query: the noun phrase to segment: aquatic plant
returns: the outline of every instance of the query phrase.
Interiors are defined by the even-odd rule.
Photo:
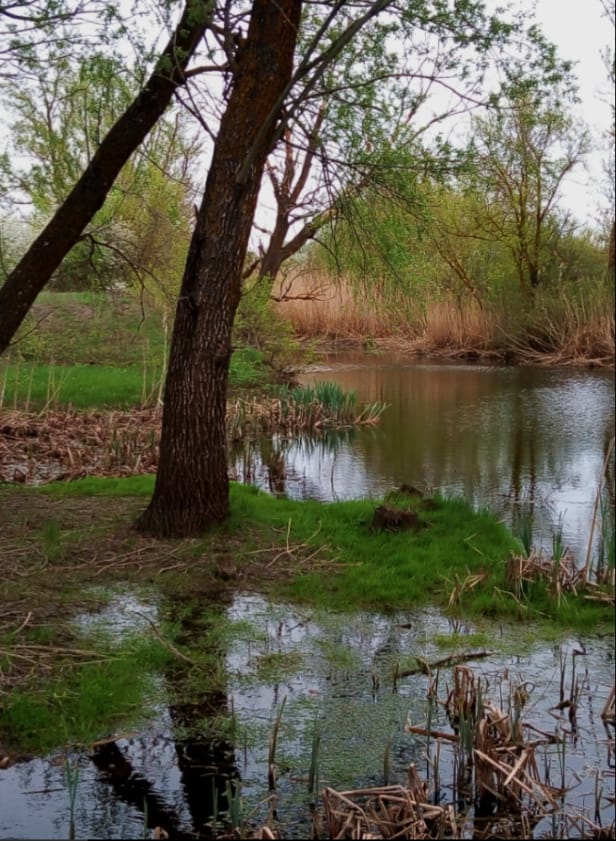
[[[512,529],[514,533],[521,541],[524,553],[529,556],[533,548],[533,513],[531,503],[526,500],[522,500],[517,506],[514,512],[513,524]]]
[[[585,561],[582,571],[582,576],[584,580],[588,580],[592,573],[593,565],[592,551],[593,547],[594,535],[597,524],[598,517],[604,513],[609,513],[606,519],[606,526],[614,526],[614,512],[610,509],[609,505],[602,507],[601,503],[603,498],[603,489],[607,482],[608,467],[615,442],[615,438],[612,438],[607,447],[596,493]],[[600,538],[600,551],[602,554],[605,547],[604,543]],[[600,535],[604,532],[600,524]],[[615,566],[612,561],[612,568]]]
[[[69,841],[73,841],[76,837],[75,812],[76,801],[79,779],[79,769],[78,765],[72,764],[68,755],[65,758],[64,765],[69,803],[69,828],[68,835]]]

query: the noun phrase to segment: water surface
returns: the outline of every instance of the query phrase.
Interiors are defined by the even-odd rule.
[[[551,548],[552,535],[562,524],[564,540],[579,558],[585,556],[597,491],[608,446],[614,434],[614,377],[612,371],[564,368],[512,367],[460,363],[418,362],[396,354],[379,355],[351,352],[333,355],[301,376],[304,384],[326,379],[356,393],[360,402],[384,402],[390,405],[378,426],[291,440],[274,438],[273,449],[285,454],[286,479],[273,481],[268,467],[273,443],[267,441],[263,465],[258,455],[251,463],[244,450],[233,463],[239,477],[248,471],[253,482],[294,496],[329,500],[381,496],[403,483],[465,497],[476,506],[493,509],[512,525],[521,508],[532,514],[534,545]],[[606,487],[613,503],[614,453],[608,464]]]
[[[239,593],[219,606],[221,618],[231,624],[219,660],[226,688],[207,692],[207,679],[191,700],[178,703],[172,674],[156,677],[165,683],[146,729],[109,735],[108,743],[17,764],[0,772],[0,838],[68,838],[70,813],[65,761],[79,770],[75,804],[76,838],[147,838],[159,826],[176,838],[208,838],[212,812],[227,807],[226,784],[241,785],[242,813],[254,826],[267,820],[269,743],[279,717],[276,765],[276,810],[284,838],[310,838],[313,796],[307,784],[315,732],[319,735],[318,785],[343,789],[384,784],[388,757],[387,783],[404,783],[407,766],[413,761],[424,779],[431,778],[427,755],[436,745],[405,730],[405,723],[426,724],[428,712],[428,677],[422,673],[394,679],[395,668],[406,669],[418,655],[431,663],[455,652],[497,651],[489,659],[469,657],[468,665],[488,682],[489,701],[506,711],[511,687],[526,681],[531,693],[522,719],[548,733],[561,735],[566,741],[565,808],[583,811],[593,819],[596,787],[602,788],[601,811],[604,823],[613,818],[614,770],[613,735],[599,719],[613,681],[614,657],[613,638],[567,637],[545,644],[520,628],[488,622],[453,621],[432,609],[406,610],[389,615],[367,612],[336,614],[274,602],[254,593]],[[157,618],[158,606],[124,594],[115,599],[97,620],[115,624],[119,634],[135,611]],[[441,784],[434,797],[442,804],[454,801],[452,754],[442,747]],[[566,696],[576,680],[580,691],[575,733],[565,711],[557,711],[562,671]],[[559,750],[552,744],[537,748],[537,760],[542,771],[549,766],[552,785],[561,786]],[[441,706],[433,711],[432,727],[452,732]],[[442,701],[452,680],[452,668],[441,669],[439,697]],[[534,837],[550,837],[551,819],[544,820]]]

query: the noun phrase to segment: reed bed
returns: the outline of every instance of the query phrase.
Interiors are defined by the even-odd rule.
[[[468,296],[462,298],[443,290],[437,294],[431,289],[418,290],[415,296],[401,291],[384,293],[377,278],[366,287],[346,276],[333,277],[318,269],[303,268],[293,279],[285,281],[288,295],[277,304],[277,311],[289,320],[297,334],[303,337],[358,341],[388,347],[399,347],[411,352],[452,357],[486,357],[524,364],[606,366],[614,366],[615,321],[612,302],[607,292],[593,285],[584,298],[578,290],[540,290],[531,313],[525,312],[521,303],[481,301]]]
[[[398,785],[338,792],[331,788],[326,788],[323,793],[325,816],[328,828],[328,838],[335,840],[339,839],[420,839],[449,837],[457,837],[455,816],[453,807],[443,807],[427,803],[424,794],[403,786]]]
[[[0,480],[12,482],[30,483],[81,478],[90,475],[122,477],[154,472],[158,459],[158,445],[161,411],[157,408],[123,411],[92,411],[80,412],[70,409],[49,410],[44,413],[5,411],[0,417]]]
[[[325,428],[342,428],[361,425],[376,425],[388,405],[380,402],[358,405],[355,394],[343,391],[336,383],[322,382],[310,387],[286,389],[278,397],[268,398],[237,399],[229,404],[227,414],[229,434],[232,441],[238,441],[247,436],[266,436],[276,432],[285,435],[295,435]]]
[[[391,308],[385,311],[374,306],[366,306],[368,295],[355,288],[349,279],[343,277],[335,279],[323,272],[312,270],[303,271],[286,283],[286,295],[276,306],[277,311],[290,322],[300,336],[323,336],[331,338],[363,340],[367,337],[380,338],[403,335],[411,339],[410,323],[403,310]]]
[[[523,600],[527,595],[529,588],[536,582],[543,582],[548,586],[550,594],[560,603],[567,594],[581,595],[588,600],[615,604],[615,569],[613,565],[588,563],[579,568],[571,551],[567,548],[560,558],[548,557],[540,550],[532,549],[528,555],[513,555],[508,561],[506,567],[506,581],[508,586],[518,600]]]
[[[567,789],[563,774],[562,788],[549,783],[549,764],[541,771],[536,755],[539,746],[559,742],[563,737],[543,732],[523,719],[523,712],[528,703],[532,687],[524,682],[509,681],[509,694],[502,709],[487,697],[488,682],[476,676],[468,665],[457,665],[453,671],[453,680],[443,704],[453,732],[441,732],[432,728],[432,713],[428,712],[427,727],[407,723],[405,731],[426,737],[426,752],[432,783],[422,780],[414,763],[408,767],[408,784],[340,791],[328,787],[323,791],[324,814],[330,839],[423,839],[448,837],[499,838],[531,838],[534,827],[544,818],[552,815],[560,824],[554,837],[614,838],[614,821],[606,827],[599,819],[601,794],[597,799],[594,818],[567,808],[564,800]],[[442,759],[441,744],[448,745],[454,750],[453,771],[456,777],[453,788],[455,805],[442,803],[440,793],[441,772],[438,766]],[[429,707],[431,711],[439,682],[438,677],[429,684]],[[613,689],[603,715],[613,718],[614,694]],[[431,745],[436,746],[432,757]]]
[[[88,475],[123,477],[155,472],[157,464],[162,411],[159,406],[121,411],[76,411],[72,409],[50,409],[42,413],[11,410],[0,413],[0,481],[30,483],[81,478]],[[330,428],[377,424],[387,406],[380,403],[358,405],[353,394],[346,394],[329,382],[310,389],[295,389],[273,398],[236,399],[227,404],[227,427],[229,442],[278,433],[288,436]]]

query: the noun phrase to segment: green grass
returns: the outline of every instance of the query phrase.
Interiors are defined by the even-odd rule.
[[[70,366],[20,363],[6,366],[4,375],[0,367],[0,377],[5,378],[4,407],[31,409],[52,408],[69,405],[77,409],[102,408],[123,408],[150,403],[156,396],[162,373],[160,369],[149,370],[136,367],[121,367],[98,365],[74,365]]]
[[[21,690],[15,690],[5,697],[0,718],[0,736],[6,743],[19,745],[21,750],[43,754],[63,744],[86,744],[120,726],[141,725],[148,714],[148,701],[153,704],[157,695],[154,676],[170,660],[170,653],[157,641],[139,637],[124,639],[121,643],[112,646],[99,640],[95,643],[87,637],[80,642],[82,648],[91,648],[106,655],[107,659],[69,666],[57,672],[58,677],[42,685],[29,685]]]
[[[150,496],[154,488],[155,475],[141,475],[122,478],[89,477],[68,482],[54,482],[43,485],[37,488],[33,488],[26,486],[17,486],[13,489],[18,492],[29,493],[43,493],[58,496],[92,496],[96,495],[107,496]]]
[[[376,500],[357,500],[329,503],[275,498],[252,487],[231,483],[231,517],[214,532],[244,543],[250,548],[289,541],[292,557],[318,550],[324,566],[310,570],[299,565],[295,576],[267,586],[277,588],[274,595],[339,610],[363,608],[395,610],[432,602],[446,607],[454,586],[471,575],[486,573],[486,579],[472,590],[464,589],[451,611],[457,613],[521,619],[545,619],[589,631],[602,622],[612,622],[613,609],[606,605],[587,601],[572,594],[562,599],[560,605],[541,583],[530,586],[525,601],[516,600],[506,589],[505,565],[512,552],[520,552],[520,542],[491,512],[475,510],[462,499],[436,499],[436,506],[424,511],[417,499],[406,499],[405,504],[416,507],[427,528],[394,533],[371,529]],[[153,488],[153,476],[143,476],[124,479],[89,478],[68,483],[52,483],[37,489],[23,489],[24,493],[131,495],[149,496]],[[209,536],[198,542],[203,552],[207,552]]]
[[[66,364],[128,366],[142,367],[144,362],[162,367],[165,349],[170,337],[170,320],[159,308],[147,300],[140,302],[137,296],[119,293],[114,295],[98,292],[64,293],[43,292],[39,296],[20,331],[12,348],[12,358],[27,362],[54,362],[61,365]]]
[[[76,409],[121,408],[151,404],[158,397],[163,373],[160,367],[93,365],[66,365],[18,362],[14,363],[0,362],[0,407],[33,410],[71,406]],[[230,384],[232,388],[242,389],[257,386],[265,377],[260,355],[257,351],[245,350],[236,352],[232,358],[230,373]]]
[[[144,306],[133,296],[111,296],[100,293],[42,293],[20,332],[9,356],[0,360],[0,407],[34,410],[72,405],[75,409],[124,408],[152,403],[160,395],[171,335],[170,318],[152,305]],[[229,381],[232,391],[265,386],[270,376],[261,351],[243,347],[234,352],[231,360]]]

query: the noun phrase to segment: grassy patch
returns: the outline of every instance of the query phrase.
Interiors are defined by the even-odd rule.
[[[67,366],[54,364],[16,363],[4,367],[4,405],[8,407],[21,408],[26,410],[69,405],[79,409],[94,408],[123,408],[151,403],[158,393],[162,372],[160,368],[150,369],[137,366],[129,367],[78,364]]]
[[[268,547],[265,587],[282,598],[340,609],[372,608],[389,611],[432,602],[451,608],[452,613],[556,620],[562,625],[590,631],[614,613],[609,605],[587,601],[572,594],[564,594],[559,603],[541,582],[527,587],[523,600],[510,593],[505,582],[505,560],[521,547],[512,534],[490,512],[475,511],[461,499],[443,499],[426,509],[411,500],[426,527],[393,533],[372,528],[376,502],[365,500],[325,503],[274,498],[250,486],[231,483],[231,518],[207,536],[181,544],[180,554],[206,558],[231,541],[238,564],[250,563],[250,575],[259,579],[259,552]],[[121,479],[90,478],[63,483],[53,483],[37,488],[15,488],[13,494],[81,497],[148,497],[154,488],[152,475]],[[52,553],[66,550],[66,542],[54,524],[43,523],[38,535]]]
[[[131,366],[124,365],[82,364],[63,365],[54,363],[22,362],[2,362],[0,366],[0,406],[25,410],[71,406],[77,409],[104,408],[121,408],[150,405],[162,395],[164,372],[160,362],[149,365],[136,364]],[[230,387],[238,390],[262,385],[268,377],[259,352],[247,349],[236,352],[232,358],[230,369]]]
[[[153,493],[155,476],[151,475],[138,475],[124,478],[88,477],[67,482],[52,482],[34,489],[27,487],[15,487],[15,491],[25,493],[40,493],[58,497],[87,496],[149,496]]]
[[[133,296],[98,293],[45,293],[40,295],[12,347],[10,358],[0,361],[0,407],[37,409],[70,405],[76,408],[121,408],[152,403],[161,393],[171,334],[171,320],[168,315],[147,301],[142,302]],[[230,388],[240,390],[265,386],[271,376],[260,351],[252,348],[240,348],[233,354],[230,367]]]
[[[252,487],[231,483],[231,517],[209,535],[191,543],[191,552],[206,556],[214,542],[233,540],[238,558],[248,558],[253,550],[269,547],[266,587],[282,598],[324,606],[338,610],[371,608],[388,611],[433,602],[449,608],[454,614],[523,619],[547,619],[583,630],[591,630],[603,621],[609,621],[614,611],[609,605],[587,601],[571,593],[562,595],[559,603],[541,582],[527,586],[523,600],[510,593],[505,582],[505,563],[512,553],[521,551],[519,542],[491,512],[475,510],[461,498],[425,500],[409,497],[388,500],[415,513],[422,527],[393,533],[373,527],[374,512],[379,503],[372,500],[357,500],[329,503],[275,498]],[[90,478],[68,483],[52,483],[35,490],[25,489],[21,492],[57,495],[148,496],[153,490],[153,476],[120,479]],[[251,567],[251,575],[259,576],[258,565]]]
[[[484,632],[477,632],[470,634],[453,633],[445,634],[437,634],[434,638],[434,643],[440,648],[444,650],[475,649],[486,649],[494,647],[494,640],[490,635]]]
[[[259,680],[264,683],[275,684],[280,682],[299,671],[302,665],[303,661],[301,654],[295,650],[291,652],[268,652],[258,656],[254,662],[254,666],[256,675]]]
[[[169,652],[157,641],[141,637],[129,638],[115,645],[86,637],[80,644],[96,650],[96,662],[76,663],[72,660],[56,670],[56,678],[43,684],[38,681],[15,690],[5,697],[0,718],[0,736],[5,744],[17,744],[22,751],[45,753],[63,744],[86,744],[106,734],[119,725],[126,727],[142,724],[148,713],[148,705],[157,700],[155,674],[169,661]]]
[[[47,362],[51,360],[60,365],[79,364],[83,365],[136,366],[162,364],[170,332],[168,320],[164,313],[147,302],[142,303],[134,296],[123,294],[110,295],[100,292],[61,293],[43,292],[39,296],[13,344],[13,359],[25,362]]]

